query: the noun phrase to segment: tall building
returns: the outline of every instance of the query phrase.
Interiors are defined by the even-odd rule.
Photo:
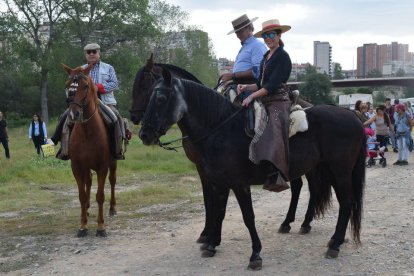
[[[314,41],[314,63],[313,65],[318,68],[319,69],[317,69],[319,73],[325,73],[330,76],[332,76],[331,61],[332,63],[332,55],[331,57],[332,48],[329,43],[330,42],[326,42]]]
[[[384,75],[394,75],[397,71],[401,69],[407,72],[407,68],[413,65],[412,58],[414,54],[409,52],[408,44],[400,44],[397,42],[393,42],[390,44],[386,44],[378,45],[375,43],[363,44],[363,46],[357,48],[357,77],[366,77],[372,70],[377,70]]]

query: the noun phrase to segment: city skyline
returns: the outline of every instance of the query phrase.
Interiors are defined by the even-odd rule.
[[[367,43],[388,44],[395,42],[409,45],[409,51],[414,52],[414,34],[411,29],[412,24],[409,24],[412,20],[410,11],[414,10],[414,1],[410,0],[395,1],[383,0],[352,0],[348,1],[306,0],[292,0],[285,4],[277,4],[270,0],[262,0],[259,5],[255,2],[243,0],[232,0],[224,1],[212,0],[208,1],[188,0],[167,0],[168,3],[180,6],[183,11],[189,12],[189,23],[198,27],[202,30],[207,32],[213,43],[215,53],[217,58],[223,57],[234,60],[240,48],[240,43],[235,34],[226,35],[232,28],[231,21],[245,13],[251,18],[259,17],[254,23],[255,31],[260,30],[263,21],[273,18],[278,18],[282,24],[292,25],[292,29],[283,35],[286,49],[290,55],[293,63],[308,63],[313,64],[313,41],[328,41],[332,47],[332,62],[340,63],[344,70],[357,69],[357,48]]]

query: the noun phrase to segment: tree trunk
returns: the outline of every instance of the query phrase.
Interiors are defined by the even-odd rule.
[[[48,77],[48,70],[43,70],[42,68],[41,77],[41,107],[42,119],[46,124],[49,122],[48,111],[48,101],[47,97]]]

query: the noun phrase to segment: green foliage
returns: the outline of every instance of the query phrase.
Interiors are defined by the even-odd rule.
[[[334,79],[344,79],[345,77],[342,71],[342,68],[340,64],[338,63],[334,63],[333,78]]]
[[[331,95],[331,91],[332,85],[327,75],[324,74],[316,73],[316,68],[312,66],[309,66],[307,72],[308,72],[305,78],[305,82],[298,87],[300,91],[302,96],[309,101],[314,104],[326,104],[333,103],[333,99]]]
[[[402,77],[405,76],[405,72],[404,69],[401,68],[400,67],[396,73],[397,78],[398,77]]]
[[[377,69],[375,69],[371,70],[371,71],[367,73],[366,77],[369,78],[378,78],[382,77],[382,75],[381,71]]]
[[[355,93],[364,94],[371,94],[373,93],[373,89],[370,87],[359,87],[358,89],[357,87],[357,92]]]
[[[30,117],[35,112],[47,113],[49,117],[58,117],[65,108],[64,84],[67,77],[59,64],[64,63],[71,67],[75,67],[85,63],[82,47],[88,42],[98,42],[102,49],[102,59],[115,67],[120,83],[120,88],[117,92],[118,109],[122,115],[127,117],[135,74],[154,50],[154,46],[164,52],[168,52],[164,44],[156,45],[159,37],[164,37],[169,31],[181,31],[189,28],[185,26],[189,15],[179,7],[160,0],[140,0],[90,1],[86,0],[76,1],[63,1],[51,0],[49,4],[59,12],[47,16],[48,10],[42,6],[47,2],[39,3],[35,0],[21,1],[22,7],[31,7],[35,13],[24,15],[17,6],[12,5],[13,11],[20,17],[12,16],[11,12],[1,13],[0,20],[0,39],[3,43],[0,53],[0,98],[0,110],[11,115],[18,126],[18,118]],[[183,57],[186,53],[186,59],[175,59],[172,63],[181,66],[198,77],[208,85],[213,86],[218,77],[218,70],[213,58],[210,43],[206,33],[186,32],[187,44],[191,46],[191,51],[177,49],[177,57]],[[50,19],[52,19],[50,36],[44,36],[39,28]],[[161,62],[156,56],[156,62]],[[40,40],[33,40],[39,36]],[[42,88],[46,93],[42,95]],[[12,0],[11,3],[20,1]]]
[[[373,98],[374,102],[374,106],[380,106],[378,105],[383,104],[384,100],[387,98],[384,92],[382,91],[381,91],[377,93],[376,94]]]

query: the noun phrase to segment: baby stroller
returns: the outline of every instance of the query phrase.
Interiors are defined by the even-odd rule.
[[[373,130],[369,128],[366,128],[365,131],[367,138],[367,150],[368,148],[367,154],[369,158],[365,166],[370,167],[376,164],[376,161],[379,160],[379,164],[383,167],[386,167],[387,161],[386,163],[386,159],[384,155],[385,150],[385,146],[384,146],[380,148],[379,146],[379,142],[376,141],[376,139],[375,134]]]

